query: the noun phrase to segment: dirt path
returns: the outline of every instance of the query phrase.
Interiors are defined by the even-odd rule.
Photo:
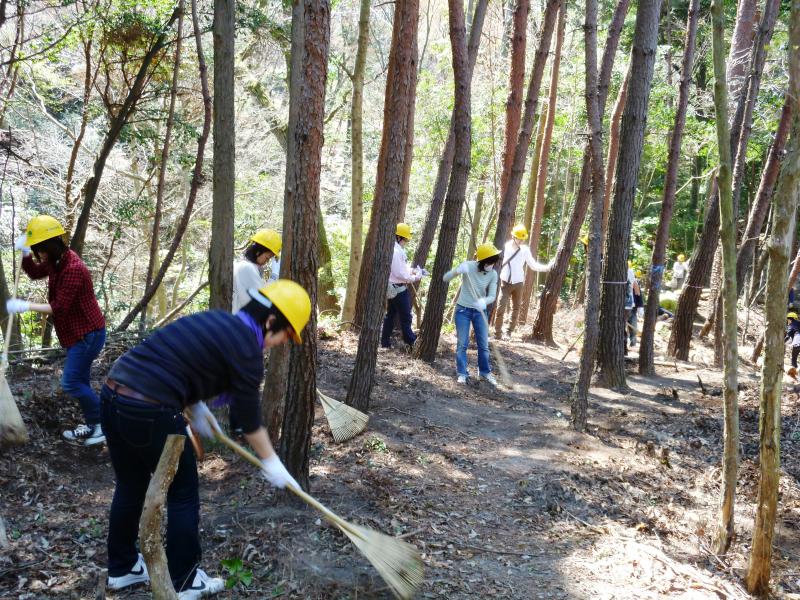
[[[745,598],[741,585],[754,509],[758,446],[757,380],[742,367],[742,466],[737,511],[737,540],[727,559],[717,559],[708,550],[717,500],[721,421],[718,373],[704,369],[660,367],[661,377],[651,380],[630,376],[631,391],[624,395],[593,388],[589,434],[577,434],[569,429],[567,401],[575,371],[576,352],[561,360],[564,351],[510,341],[497,344],[513,374],[514,390],[455,384],[451,337],[444,335],[441,356],[432,367],[393,351],[380,354],[369,431],[344,445],[333,445],[320,409],[315,427],[312,468],[313,494],[344,517],[408,539],[423,552],[427,571],[422,598]],[[113,484],[107,453],[71,446],[57,439],[60,427],[76,414],[54,390],[55,365],[36,375],[16,374],[15,387],[32,391],[20,403],[34,434],[34,444],[0,455],[0,513],[5,521],[11,548],[0,552],[0,598],[94,598],[105,559],[105,517]],[[227,592],[228,598],[389,598],[382,580],[346,540],[306,508],[281,501],[268,485],[222,448],[211,448],[201,472],[204,567],[214,574],[221,572],[220,559],[240,558],[253,575],[252,584]],[[800,402],[794,390],[785,394],[783,448],[785,459],[773,587],[785,597],[800,593],[800,460]],[[319,388],[335,397],[343,397],[355,351],[355,338],[343,334],[321,343]],[[146,588],[107,597],[147,598]],[[708,391],[704,396],[697,382],[698,374]]]

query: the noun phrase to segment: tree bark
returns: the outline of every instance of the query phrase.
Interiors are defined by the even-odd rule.
[[[140,67],[123,102],[111,120],[110,126],[105,136],[99,153],[94,163],[92,176],[84,184],[81,194],[83,201],[81,211],[71,236],[70,248],[78,254],[82,253],[90,216],[107,160],[121,133],[136,108],[150,74],[150,67],[157,55],[164,49],[168,42],[167,35],[180,13],[177,7],[162,28],[159,34],[143,57]]]
[[[583,223],[590,200],[591,177],[590,162],[591,151],[587,144],[584,154],[578,192],[567,228],[560,240],[552,268],[548,273],[545,285],[541,295],[531,335],[533,340],[553,344],[553,318],[558,305],[559,295],[565,279],[571,257]],[[598,94],[598,104],[600,115],[604,114],[613,64],[619,42],[621,31],[629,8],[630,0],[619,0],[609,27],[599,75]]]
[[[377,349],[386,297],[386,284],[393,252],[394,234],[404,171],[405,146],[409,139],[407,109],[413,103],[415,92],[413,85],[418,56],[417,42],[418,0],[398,0],[395,5],[394,21],[384,108],[384,124],[371,220],[371,227],[375,240],[374,250],[370,250],[370,260],[362,262],[362,269],[359,279],[359,297],[357,316],[361,316],[361,330],[356,359],[345,403],[364,411],[368,409],[370,395],[374,380]]]
[[[354,315],[359,273],[362,259],[363,229],[363,99],[366,62],[369,40],[369,21],[371,0],[360,0],[359,27],[356,55],[352,78],[353,92],[350,117],[351,125],[351,220],[349,266],[346,290],[342,316],[342,322],[352,322]]]
[[[454,120],[456,136],[454,162],[444,208],[438,246],[419,337],[415,345],[415,356],[429,363],[434,362],[438,345],[449,283],[443,281],[443,277],[452,265],[464,201],[471,159],[471,80],[467,54],[465,23],[462,0],[449,0],[449,25],[454,75]]]
[[[293,49],[300,45],[302,50],[298,73],[292,75],[290,102],[297,110],[290,110],[290,121],[284,204],[283,245],[281,275],[299,283],[310,295],[312,307],[316,307],[318,299],[318,242],[321,154],[324,137],[324,117],[330,31],[330,6],[327,0],[295,0],[302,5],[302,28],[292,27]],[[289,363],[286,380],[285,410],[280,445],[280,454],[287,468],[305,490],[309,488],[309,453],[315,410],[316,391],[317,311],[312,308],[309,324],[302,333],[303,344],[293,344],[289,352]],[[295,35],[303,36],[295,46]],[[299,64],[293,58],[293,69]]]
[[[718,185],[719,189],[720,232],[723,256],[723,330],[725,350],[723,368],[723,407],[724,417],[722,483],[721,507],[715,545],[717,554],[725,554],[732,540],[734,531],[734,503],[738,463],[738,427],[737,376],[738,359],[737,336],[737,301],[735,271],[736,239],[736,225],[733,211],[731,161],[731,136],[729,128],[724,46],[724,13],[722,0],[714,0],[711,9],[713,34],[712,38],[714,71],[715,75],[714,98],[719,159]]]
[[[630,79],[627,99],[621,123],[620,146],[614,188],[614,199],[610,214],[607,240],[604,255],[599,326],[600,337],[597,355],[602,383],[611,388],[623,390],[626,386],[624,362],[624,347],[627,334],[625,326],[624,310],[625,282],[627,278],[627,262],[633,211],[633,202],[636,194],[656,51],[661,0],[640,0],[637,13],[630,68]]]
[[[192,0],[192,13],[193,31],[195,39],[199,75],[204,113],[202,129],[197,142],[197,150],[188,199],[182,216],[176,226],[175,233],[169,248],[150,286],[144,293],[142,298],[131,310],[114,331],[124,331],[136,317],[157,291],[178,249],[189,222],[199,189],[204,180],[202,171],[206,144],[210,133],[212,116],[211,101],[208,84],[207,68],[202,47],[202,33],[196,12],[196,0]]]
[[[525,72],[527,32],[530,0],[515,0],[512,20],[511,53],[509,80],[509,93],[506,102],[506,113],[502,167],[500,183],[500,196],[504,197],[507,189],[514,158],[514,147],[520,126]]]
[[[605,247],[608,227],[608,221],[610,213],[611,197],[613,191],[615,170],[619,153],[619,141],[622,115],[627,101],[627,94],[630,76],[630,68],[628,68],[617,97],[613,111],[609,128],[609,141],[607,155],[606,166],[604,200],[602,218],[602,229],[601,248]]]
[[[773,226],[769,244],[770,255],[767,279],[766,328],[766,350],[762,373],[759,428],[760,434],[760,475],[751,553],[746,582],[747,590],[752,594],[762,596],[768,595],[771,570],[772,542],[776,517],[779,487],[780,466],[781,396],[783,374],[786,294],[785,277],[795,231],[795,220],[800,182],[800,35],[800,0],[792,0],[790,14],[789,89],[786,98],[791,98],[794,105],[791,140],[774,200]]]
[[[525,102],[524,116],[517,137],[511,169],[509,174],[507,187],[501,197],[494,240],[495,246],[502,249],[507,238],[516,209],[522,178],[524,174],[526,158],[530,144],[537,107],[540,87],[555,25],[560,0],[546,0],[542,25],[535,55]],[[502,254],[497,264],[498,270],[502,263]]]
[[[592,194],[592,211],[590,225],[588,256],[587,283],[588,293],[585,305],[584,338],[576,381],[571,394],[571,423],[574,430],[581,431],[586,430],[588,406],[588,392],[593,370],[599,332],[598,324],[601,259],[602,214],[605,180],[604,182],[602,147],[602,125],[598,101],[597,42],[597,0],[586,0],[584,32],[585,36],[585,93],[587,109],[587,117],[590,130],[589,147],[591,154]]]
[[[639,356],[639,373],[646,375],[654,375],[654,335],[659,306],[660,292],[665,266],[667,245],[677,187],[678,168],[681,158],[681,148],[686,119],[694,57],[699,10],[699,0],[691,0],[687,17],[687,26],[681,70],[681,76],[677,109],[673,131],[671,136],[660,218],[652,253],[652,262],[647,289],[648,295],[641,338]]]
[[[331,313],[335,316],[339,315],[340,309],[339,304],[335,289],[335,282],[332,269],[332,257],[330,248],[324,223],[324,216],[321,209],[318,212],[319,267],[319,288],[318,309],[320,313],[326,312]]]

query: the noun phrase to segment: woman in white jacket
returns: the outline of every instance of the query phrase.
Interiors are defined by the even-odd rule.
[[[251,300],[248,290],[252,288],[259,289],[265,286],[264,275],[264,266],[271,261],[270,281],[277,280],[280,262],[278,258],[282,245],[281,236],[277,231],[270,229],[261,229],[250,238],[250,243],[245,250],[242,257],[234,263],[232,312],[236,313]]]

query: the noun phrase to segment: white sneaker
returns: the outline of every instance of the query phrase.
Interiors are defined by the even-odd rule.
[[[73,442],[81,442],[85,445],[90,446],[105,442],[106,440],[105,436],[102,430],[102,426],[99,424],[92,426],[82,424],[71,430],[63,431],[63,437],[67,440]]]
[[[486,381],[493,386],[498,386],[498,383],[495,377],[492,373],[487,373],[489,374],[483,375],[482,374],[481,378]]]
[[[202,570],[198,568],[191,587],[185,589],[178,594],[178,600],[195,600],[202,596],[215,594],[223,590],[225,586],[223,579],[219,578],[213,578],[209,576]]]
[[[118,577],[108,577],[108,587],[114,590],[119,590],[129,586],[141,583],[149,583],[150,580],[145,562],[143,556],[139,553],[137,561],[129,573]]]
[[[467,380],[467,376],[463,375],[458,375],[457,379],[457,383],[460,384],[466,384]]]

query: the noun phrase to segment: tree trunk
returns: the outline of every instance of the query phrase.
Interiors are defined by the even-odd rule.
[[[534,340],[553,344],[553,318],[558,304],[559,296],[568,268],[570,259],[589,205],[591,180],[590,167],[590,149],[587,144],[584,154],[578,192],[567,228],[560,240],[553,266],[548,273],[544,289],[541,295],[531,335]],[[600,115],[604,114],[611,74],[621,32],[629,6],[630,0],[619,0],[610,23],[599,76],[598,93],[598,104]]]
[[[500,197],[504,197],[507,189],[514,158],[514,147],[520,126],[525,72],[528,17],[530,6],[529,0],[515,0],[512,22],[513,31],[511,38],[511,59],[509,79],[509,92],[506,104],[506,116],[504,138],[503,158],[500,185]]]
[[[535,55],[525,102],[524,114],[517,138],[507,186],[501,197],[494,240],[495,246],[502,249],[507,238],[516,211],[517,201],[525,168],[525,164],[531,139],[538,101],[540,87],[554,29],[557,13],[561,0],[546,0],[542,25]],[[498,270],[502,262],[502,254],[497,264]]]
[[[443,277],[452,265],[464,201],[471,159],[471,79],[468,64],[465,25],[462,0],[449,0],[449,25],[454,75],[454,120],[456,136],[454,162],[444,208],[438,246],[422,324],[419,337],[415,345],[415,356],[429,363],[434,362],[438,345],[449,283],[443,281]]]
[[[653,248],[651,269],[647,288],[648,294],[640,345],[639,358],[639,373],[654,376],[654,340],[655,326],[658,314],[660,292],[665,266],[667,245],[677,186],[678,169],[681,157],[682,140],[686,119],[694,57],[699,10],[699,0],[691,0],[687,17],[687,26],[681,70],[681,76],[677,109],[673,131],[671,137],[660,219]]]
[[[352,322],[354,315],[359,273],[362,259],[363,229],[363,106],[364,81],[369,35],[370,0],[360,0],[359,30],[356,55],[352,78],[353,92],[350,117],[352,150],[351,167],[351,221],[349,266],[346,291],[342,315],[342,322]]]
[[[174,235],[170,246],[149,288],[145,290],[142,298],[131,310],[114,331],[124,331],[152,298],[161,284],[179,246],[188,225],[199,189],[204,178],[202,172],[205,148],[210,132],[212,115],[211,100],[208,84],[207,69],[202,46],[201,32],[196,11],[196,0],[192,0],[192,11],[193,31],[195,38],[198,67],[204,113],[202,129],[197,142],[197,150],[188,199],[182,216],[176,226]]]
[[[71,236],[70,248],[78,254],[82,253],[90,216],[107,160],[124,127],[135,110],[144,90],[146,84],[150,78],[150,67],[156,57],[168,44],[167,35],[179,15],[179,8],[176,8],[162,28],[160,33],[143,57],[140,67],[124,100],[114,115],[93,166],[93,174],[85,183],[82,190],[83,204],[76,224]]]
[[[769,592],[773,536],[776,517],[779,488],[780,466],[781,397],[783,373],[786,295],[785,278],[794,233],[800,174],[800,41],[800,0],[792,0],[790,16],[789,89],[786,97],[794,100],[794,113],[791,140],[775,196],[772,233],[769,244],[770,259],[767,278],[766,329],[766,349],[762,377],[759,429],[760,433],[760,476],[751,554],[746,581],[747,590],[753,595],[766,596]]]
[[[585,431],[587,423],[588,401],[588,392],[593,370],[599,333],[598,320],[600,287],[602,218],[604,183],[602,148],[602,124],[598,102],[597,45],[597,0],[585,0],[585,91],[587,110],[587,118],[590,130],[588,143],[591,154],[592,191],[592,211],[590,225],[587,278],[588,295],[585,305],[585,319],[584,340],[581,353],[577,378],[571,394],[571,425],[577,431]]]
[[[318,243],[321,154],[324,137],[324,117],[330,31],[330,7],[327,0],[297,0],[304,10],[293,11],[292,44],[294,49],[301,48],[301,59],[291,63],[299,72],[292,74],[290,100],[296,110],[291,109],[284,203],[283,246],[281,274],[298,283],[310,294],[312,307],[317,306]],[[286,380],[285,412],[280,443],[280,454],[288,470],[306,491],[309,486],[309,453],[315,410],[316,390],[317,312],[312,309],[310,321],[302,334],[303,344],[293,344],[289,352],[289,363]],[[302,15],[302,27],[295,27],[294,19],[299,11]],[[301,36],[296,44],[294,36]]]
[[[332,269],[332,258],[324,223],[324,217],[321,208],[318,213],[319,266],[319,288],[318,309],[320,313],[326,312],[331,313],[335,316],[339,314],[340,310],[339,304],[335,289],[335,282]]]
[[[624,362],[624,348],[627,335],[624,314],[624,299],[633,205],[637,187],[655,58],[661,0],[639,0],[631,58],[629,87],[621,124],[620,146],[614,188],[614,200],[611,210],[603,263],[600,317],[599,321],[600,335],[597,357],[603,384],[614,389],[624,389],[626,385]]]
[[[787,96],[784,102],[778,126],[763,169],[755,201],[753,202],[737,256],[737,289],[744,284],[745,274],[749,271],[752,264],[753,257],[768,210],[774,188],[780,169],[787,137],[792,118],[791,99]]]
[[[556,110],[560,61],[566,23],[566,3],[562,2],[559,9],[559,17],[551,74],[547,114],[541,151],[538,167],[535,206],[530,232],[529,247],[534,258],[538,257],[540,239],[545,206],[545,192],[548,179],[549,156]]]
[[[415,93],[414,83],[418,57],[417,40],[417,26],[419,10],[418,0],[398,0],[395,5],[394,21],[384,108],[384,123],[371,221],[371,235],[374,230],[375,245],[368,255],[371,259],[363,262],[359,282],[359,300],[363,295],[364,301],[357,304],[362,325],[355,364],[345,403],[364,411],[368,409],[370,395],[374,380],[377,349],[386,299],[386,290],[393,250],[396,220],[404,171],[405,146],[409,139],[407,111],[409,104],[413,106]]]
[[[619,150],[619,142],[621,119],[626,104],[630,73],[630,68],[628,68],[615,103],[609,128],[609,139],[606,166],[604,200],[602,218],[602,229],[601,248],[605,247],[610,210],[611,198],[614,182],[614,178]]]
[[[723,403],[724,419],[721,511],[716,539],[716,552],[722,555],[726,552],[733,538],[734,512],[734,502],[738,463],[738,425],[737,384],[738,351],[737,344],[737,301],[735,271],[736,241],[736,226],[732,200],[731,139],[728,122],[727,89],[725,71],[724,36],[724,13],[722,0],[714,0],[712,4],[713,46],[713,59],[715,76],[714,95],[719,162],[718,184],[719,188],[720,232],[723,256],[723,331],[725,348],[723,382]]]

